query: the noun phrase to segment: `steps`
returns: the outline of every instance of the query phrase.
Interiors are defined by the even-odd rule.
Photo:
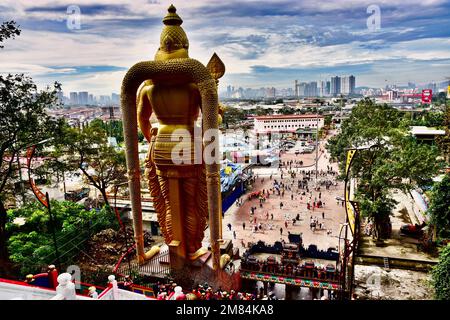
[[[385,257],[383,259],[384,264],[384,268],[389,269],[390,269],[389,262],[389,258]]]

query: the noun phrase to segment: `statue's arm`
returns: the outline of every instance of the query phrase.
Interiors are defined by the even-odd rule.
[[[218,107],[218,124],[220,125],[222,123],[225,107],[219,102]],[[196,100],[197,101],[201,111],[203,112],[201,102],[201,98],[200,94],[196,85],[195,84]]]
[[[148,142],[150,142],[151,138],[151,126],[150,119],[152,112],[152,107],[148,98],[148,94],[152,86],[145,86],[139,91],[138,96],[138,101],[137,112],[139,128]]]

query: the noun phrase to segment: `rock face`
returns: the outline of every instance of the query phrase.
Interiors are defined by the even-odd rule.
[[[355,292],[360,300],[365,300],[369,299],[392,300],[428,300],[433,299],[433,289],[429,282],[431,278],[428,273],[415,271],[396,269],[387,270],[377,266],[369,266],[355,265]]]

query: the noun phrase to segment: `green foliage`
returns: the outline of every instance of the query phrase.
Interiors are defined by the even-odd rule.
[[[425,111],[418,115],[415,115],[413,120],[411,121],[411,125],[414,126],[422,126],[435,127],[439,127],[443,126],[444,120],[444,114],[441,112],[433,112]]]
[[[21,266],[21,273],[37,272],[36,267],[53,263],[55,258],[54,242],[52,237],[50,221],[49,211],[37,201],[16,209],[8,210],[8,219],[7,230],[10,235],[8,246],[11,261]],[[63,256],[63,260],[71,257],[77,254],[83,247],[83,242],[87,240],[91,234],[95,233],[108,228],[117,228],[118,224],[115,215],[110,209],[105,207],[100,210],[85,210],[84,206],[79,204],[67,201],[51,201],[51,207],[54,220],[55,233],[57,240],[57,244],[60,249],[60,255],[67,254]],[[25,219],[25,224],[19,226],[13,223],[14,219],[19,217]]]
[[[436,139],[437,144],[439,147],[443,156],[448,164],[450,164],[450,99],[445,109],[443,124],[443,127],[445,131],[445,135],[443,136],[438,136]]]
[[[233,125],[241,121],[246,120],[247,116],[246,111],[238,108],[228,107],[227,107],[224,112],[223,117],[223,123],[226,125]]]
[[[45,110],[47,107],[58,105],[57,93],[60,89],[60,85],[56,82],[51,90],[38,91],[36,86],[32,79],[23,75],[10,75],[0,76],[0,133],[0,156],[2,161],[0,167],[0,199],[5,200],[5,188],[11,187],[8,183],[16,169],[14,166],[14,161],[7,161],[13,158],[26,147],[51,137],[59,135],[62,122],[49,116]]]
[[[118,143],[122,143],[124,141],[123,130],[123,122],[120,120],[114,120],[106,122],[105,122],[100,119],[95,119],[90,123],[89,127],[94,127],[98,129],[101,129],[106,132],[108,136],[115,137]],[[141,136],[143,139],[143,135],[139,136],[139,141],[142,141]]]
[[[36,270],[36,266],[40,261],[44,266],[46,261],[42,261],[42,257],[45,257],[51,255],[54,249],[51,242],[51,238],[47,235],[34,231],[27,233],[20,233],[10,236],[8,247],[10,254],[10,261],[21,265],[21,271],[24,273],[32,272]]]
[[[435,295],[436,299],[441,300],[450,300],[450,245],[448,245],[444,248],[443,248],[440,254],[438,264],[433,268],[432,273],[432,282],[434,286],[435,290]]]
[[[273,114],[273,112],[274,112],[272,108],[266,108],[268,109],[262,108],[258,106],[255,110],[254,113],[256,116],[263,116]]]
[[[0,24],[0,50],[4,47],[1,44],[5,40],[9,38],[15,39],[15,35],[16,36],[20,35],[21,31],[18,27],[15,21],[7,21]]]
[[[295,114],[296,110],[294,108],[287,106],[283,106],[279,111],[280,114],[286,115],[290,115]]]
[[[19,154],[23,155],[24,149],[43,140],[59,135],[62,121],[51,117],[46,113],[46,108],[58,106],[57,92],[61,90],[58,83],[40,92],[31,78],[21,74],[13,75],[9,74],[0,76],[0,198],[0,273],[5,271],[8,258],[7,245],[8,236],[5,227],[7,219],[5,202],[10,201],[14,203],[15,199],[14,188],[14,182],[18,172],[18,166],[15,160]],[[4,34],[1,29],[0,34]],[[1,40],[5,39],[0,36]]]
[[[326,117],[325,115],[324,121],[324,125],[326,126],[330,126],[332,121],[332,115],[327,115]]]
[[[436,184],[435,185],[431,194],[430,205],[428,213],[430,214],[432,223],[435,225],[437,234],[440,238],[446,239],[450,238],[450,175],[446,174],[442,181]]]
[[[352,111],[350,117],[343,122],[340,133],[334,137],[330,139],[327,147],[334,159],[339,161],[341,172],[345,170],[347,148],[361,148],[353,160],[351,171],[351,177],[358,179],[357,199],[361,202],[362,214],[374,221],[379,233],[379,238],[386,234],[386,229],[389,224],[389,215],[395,203],[389,196],[389,190],[395,188],[407,190],[417,185],[428,184],[441,166],[440,162],[436,160],[439,154],[438,147],[420,143],[409,134],[410,119],[402,113],[387,105],[378,105],[369,99],[364,99]]]
[[[89,126],[82,129],[77,129],[65,126],[62,134],[55,142],[55,158],[63,155],[64,162],[63,169],[66,171],[76,171],[81,170],[85,178],[85,182],[99,190],[104,200],[105,204],[109,205],[106,193],[106,189],[115,184],[119,184],[125,181],[126,168],[125,163],[125,156],[123,151],[118,151],[107,144],[107,134],[101,121],[93,121]],[[61,162],[56,160],[53,164],[58,167]]]

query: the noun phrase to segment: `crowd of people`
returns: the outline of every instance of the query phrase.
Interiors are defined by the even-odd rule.
[[[191,289],[192,290],[184,291],[182,287],[171,281],[167,284],[158,284],[155,293],[158,300],[260,300],[275,299],[274,294],[263,296],[265,295],[248,293],[231,290],[228,292],[219,287],[216,291],[206,283],[204,284],[199,284]]]
[[[252,205],[248,217],[248,225],[244,221],[242,224],[243,231],[248,227],[254,233],[264,233],[270,230],[279,230],[281,237],[288,230],[289,226],[294,226],[301,221],[300,212],[295,215],[286,212],[284,216],[284,222],[281,226],[274,223],[274,214],[269,212],[270,208],[266,208],[267,200],[273,197],[280,198],[279,207],[282,211],[286,203],[289,199],[285,199],[285,194],[288,193],[291,201],[297,200],[304,201],[307,210],[313,212],[325,208],[325,203],[322,197],[321,187],[324,186],[327,191],[333,186],[337,187],[337,182],[334,181],[334,177],[337,173],[331,166],[327,166],[327,170],[321,170],[317,172],[319,176],[326,178],[319,181],[315,187],[311,186],[312,177],[316,172],[314,170],[284,169],[280,167],[280,178],[274,178],[272,174],[269,178],[271,182],[270,187],[253,192],[248,195],[248,202],[257,198],[259,206]],[[323,221],[322,222],[316,217],[311,217],[310,226],[310,230],[314,231],[319,230],[326,230],[328,236],[332,234],[331,229],[326,229]],[[236,206],[242,206],[244,201],[242,197],[236,200]],[[264,181],[264,177],[255,176],[263,186]],[[291,165],[297,163],[293,160],[283,163],[286,165]],[[322,221],[325,220],[324,212],[322,212]],[[236,234],[233,230],[233,236],[236,240]],[[230,224],[228,227],[231,232],[232,228]]]

